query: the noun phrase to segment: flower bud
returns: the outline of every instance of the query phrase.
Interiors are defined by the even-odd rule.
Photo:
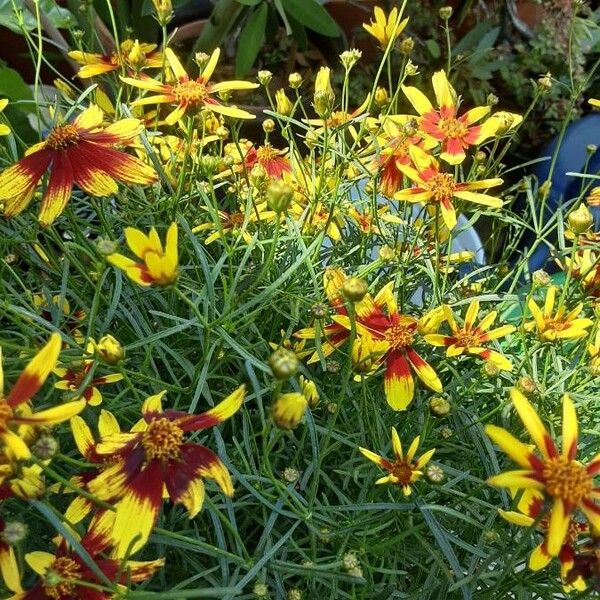
[[[22,522],[12,521],[4,524],[4,528],[0,534],[0,539],[10,546],[18,544],[25,540],[28,534],[28,526]]]
[[[399,50],[401,54],[407,55],[411,54],[414,48],[414,41],[412,37],[406,37],[400,42],[399,46]]]
[[[311,408],[315,408],[319,402],[320,396],[315,383],[312,381],[305,378],[301,375],[299,379],[302,392]]]
[[[532,377],[528,376],[524,376],[519,379],[517,383],[517,387],[523,394],[528,395],[535,393],[538,389],[536,382]]]
[[[126,58],[127,62],[130,66],[136,70],[140,70],[146,63],[146,59],[145,54],[141,51],[141,46],[138,40],[135,40]]]
[[[418,66],[416,65],[409,59],[405,67],[405,75],[408,77],[414,76],[418,74]]]
[[[271,411],[272,418],[276,425],[283,429],[293,429],[297,427],[302,419],[308,406],[308,402],[303,394],[295,392],[291,392],[279,396],[272,406]]]
[[[597,150],[598,149],[597,145],[593,144],[588,144],[586,147],[586,152],[591,155],[593,155]]]
[[[33,455],[43,460],[47,460],[53,457],[59,451],[59,444],[56,438],[48,434],[42,434],[31,447]]]
[[[299,479],[300,475],[299,471],[295,469],[290,467],[286,467],[282,474],[283,479],[288,482],[290,483],[294,483],[295,482]]]
[[[257,79],[262,86],[267,87],[270,83],[272,79],[273,75],[271,71],[267,70],[260,70],[257,74]]]
[[[328,402],[326,406],[326,410],[331,414],[336,414],[338,410],[338,404],[334,402]]]
[[[486,104],[489,106],[494,106],[498,104],[499,100],[499,99],[495,94],[491,93],[487,96],[486,100]]]
[[[540,90],[545,92],[551,89],[553,84],[552,83],[552,75],[548,72],[538,78],[537,83]]]
[[[207,64],[210,59],[210,55],[204,52],[197,52],[194,56],[194,60],[200,69],[202,71]]]
[[[282,181],[276,180],[270,183],[266,191],[267,203],[270,209],[279,214],[285,212],[288,208],[293,200],[294,192],[293,188],[288,184]]]
[[[284,89],[280,88],[275,94],[276,104],[276,109],[278,113],[284,116],[289,116],[292,114],[294,106],[290,100],[286,95]]]
[[[322,319],[328,315],[328,306],[323,303],[316,303],[311,307],[311,311],[313,316],[318,319]]]
[[[380,248],[379,257],[382,261],[386,262],[390,262],[394,261],[396,257],[396,253],[395,249],[388,245],[385,245]]]
[[[360,566],[360,563],[357,556],[354,552],[348,552],[343,555],[342,560],[343,567],[347,572]]]
[[[546,271],[542,269],[537,269],[532,275],[532,282],[535,287],[544,287],[550,284],[551,280],[550,275]]]
[[[339,372],[341,368],[340,364],[339,362],[332,359],[330,359],[326,361],[326,370],[328,373],[335,374]]]
[[[104,238],[98,238],[96,242],[96,247],[98,252],[103,256],[107,256],[117,252],[119,246],[117,242],[112,240],[102,239]]]
[[[257,582],[254,586],[252,592],[255,596],[257,598],[261,599],[269,597],[269,589],[266,584],[261,582]]]
[[[446,399],[440,396],[436,396],[430,399],[429,405],[431,412],[436,416],[441,417],[446,416],[450,413],[451,409],[450,402]]]
[[[340,56],[340,60],[345,69],[348,71],[352,68],[361,57],[363,53],[359,50],[354,48],[349,50],[344,51]]]
[[[116,338],[109,334],[107,334],[101,338],[97,343],[95,349],[97,353],[104,362],[110,365],[116,365],[124,358],[125,354],[124,348]]]
[[[387,90],[383,87],[380,86],[376,89],[374,97],[375,103],[378,107],[382,107],[386,105],[389,100],[389,96]]]
[[[342,286],[342,293],[350,302],[357,302],[363,299],[368,292],[368,288],[367,284],[364,280],[357,277],[350,277],[345,280]]]
[[[287,600],[303,600],[303,595],[301,590],[297,588],[291,588],[287,593]]]
[[[482,537],[485,543],[493,543],[499,540],[500,539],[500,535],[495,531],[491,530],[487,530],[483,532]]]
[[[479,163],[483,163],[486,161],[487,157],[486,153],[482,151],[478,151],[474,156],[474,161]]]
[[[263,131],[266,133],[272,133],[275,129],[275,124],[274,120],[269,118],[264,121],[262,125]]]
[[[348,575],[349,575],[353,577],[362,578],[363,576],[363,571],[361,567],[357,566],[347,571]]]
[[[168,24],[172,20],[173,16],[173,9],[171,0],[152,0],[155,9],[158,22],[163,26]]]
[[[215,133],[219,138],[222,141],[226,141],[228,138],[230,133],[228,128],[222,125],[221,125],[216,129]]]
[[[443,469],[437,465],[429,463],[426,468],[425,474],[428,480],[432,483],[438,484],[444,482],[445,476]]]
[[[303,79],[301,74],[297,72],[293,72],[288,76],[288,80],[289,86],[293,89],[297,89],[302,85]]]
[[[292,351],[281,347],[274,351],[269,358],[269,365],[274,375],[277,379],[284,380],[288,379],[294,375],[297,371],[299,364],[296,354]]]
[[[449,20],[452,15],[454,9],[450,6],[444,6],[439,9],[439,15],[441,19],[445,21]]]
[[[315,84],[315,90],[313,104],[316,112],[321,118],[325,118],[331,113],[335,99],[335,95],[330,80],[330,71],[329,67],[321,67],[316,77]]]
[[[440,431],[441,436],[445,439],[446,439],[450,438],[453,434],[453,430],[449,427],[445,426],[447,427],[443,427]]]
[[[594,221],[592,214],[584,204],[580,204],[578,208],[570,213],[567,218],[569,229],[576,234],[581,234],[587,232],[591,227]]]

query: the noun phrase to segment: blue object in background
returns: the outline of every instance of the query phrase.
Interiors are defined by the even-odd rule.
[[[569,126],[566,131],[559,151],[551,182],[552,183],[546,206],[546,219],[550,218],[562,202],[578,197],[583,187],[590,184],[590,180],[566,175],[567,172],[582,173],[588,156],[587,146],[593,144],[600,147],[600,114],[590,114],[583,117]],[[557,136],[544,148],[539,157],[548,157],[548,159],[535,165],[531,172],[542,183],[548,179],[553,155],[558,143]],[[529,262],[530,272],[543,268],[551,270],[554,265],[547,265],[550,254],[547,244],[542,244],[534,253]],[[600,169],[600,152],[596,151],[591,158],[587,170],[587,174],[596,174]],[[591,209],[598,224],[600,218],[600,211],[596,209]],[[530,235],[524,242],[529,245],[533,241]],[[600,185],[600,179],[597,184]]]

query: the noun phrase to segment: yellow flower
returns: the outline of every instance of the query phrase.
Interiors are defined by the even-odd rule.
[[[252,119],[256,116],[232,106],[224,106],[214,97],[216,93],[234,90],[247,90],[256,88],[259,84],[243,81],[225,81],[217,83],[210,83],[210,79],[216,67],[220,54],[220,49],[214,50],[200,76],[194,79],[189,76],[171,49],[167,47],[165,54],[168,63],[175,76],[175,84],[163,83],[141,74],[139,79],[128,77],[121,77],[122,81],[136,87],[153,92],[158,95],[151,95],[135,101],[131,106],[152,105],[163,103],[177,104],[177,106],[165,119],[165,123],[172,125],[181,120],[184,114],[191,112],[196,113],[202,110],[207,110],[235,118],[246,119]]]
[[[4,123],[0,123],[0,136],[4,136],[9,134],[11,131],[9,127],[5,124]],[[2,113],[8,104],[8,99],[0,99],[0,113]]]
[[[562,302],[553,317],[557,286],[551,286],[547,292],[543,309],[540,308],[532,297],[528,302],[528,306],[535,320],[526,322],[524,326],[526,331],[535,331],[542,341],[554,342],[558,340],[571,339],[578,339],[587,335],[587,329],[594,323],[588,318],[577,318],[583,309],[583,303],[580,303],[568,313]]]
[[[293,392],[289,392],[281,395],[276,399],[271,408],[272,417],[277,426],[284,429],[293,429],[298,426],[303,417],[308,405],[308,400],[303,393]]]
[[[391,435],[393,452],[395,456],[395,460],[391,461],[365,448],[359,447],[359,450],[365,457],[389,472],[389,474],[377,480],[375,484],[385,484],[389,483],[401,486],[404,496],[409,496],[412,491],[411,485],[423,475],[422,469],[430,460],[435,452],[435,449],[431,449],[415,460],[415,456],[420,443],[420,436],[417,436],[412,442],[405,456],[402,447],[400,439],[396,429],[392,426]]]
[[[539,490],[552,505],[542,514],[548,514],[548,526],[544,543],[545,553],[551,557],[558,556],[567,538],[572,517],[578,510],[583,513],[594,528],[600,529],[600,506],[597,502],[598,495],[594,480],[600,471],[600,454],[596,455],[587,465],[577,460],[578,430],[577,416],[571,399],[566,393],[563,398],[562,453],[558,449],[533,406],[518,389],[512,388],[511,395],[513,405],[536,446],[539,454],[528,445],[518,440],[504,429],[493,425],[485,426],[486,433],[521,469],[494,475],[487,481],[492,486],[523,490]]]
[[[380,46],[384,49],[392,42],[396,40],[405,28],[409,20],[408,17],[401,21],[401,15],[397,8],[393,8],[387,17],[384,12],[378,5],[374,9],[374,19],[368,24],[363,22],[363,28],[379,42]]]
[[[130,250],[138,257],[137,261],[117,253],[109,255],[106,259],[113,265],[124,271],[131,280],[143,286],[167,286],[175,282],[178,276],[178,231],[176,223],[172,223],[168,228],[164,250],[156,229],[152,227],[148,235],[137,229],[131,227],[125,228],[125,237]]]

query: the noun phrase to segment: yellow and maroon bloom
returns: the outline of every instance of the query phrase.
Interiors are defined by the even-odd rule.
[[[53,333],[48,342],[33,358],[19,377],[8,394],[4,396],[3,374],[0,350],[0,442],[2,446],[2,450],[7,457],[19,460],[30,458],[31,454],[29,447],[22,438],[18,431],[20,426],[36,427],[53,425],[67,420],[80,412],[85,406],[84,400],[70,402],[37,412],[31,412],[29,403],[31,399],[43,385],[51,371],[56,365],[62,345],[61,338],[58,333]]]
[[[154,285],[161,286],[167,286],[173,284],[178,278],[178,232],[177,225],[174,221],[168,228],[164,249],[156,230],[153,226],[148,235],[137,229],[130,227],[125,229],[126,243],[139,260],[134,260],[118,253],[111,254],[106,258],[111,264],[124,271],[131,280],[145,287]]]
[[[427,203],[433,206],[439,206],[445,224],[451,231],[456,225],[458,219],[451,199],[456,198],[480,205],[488,206],[494,208],[501,208],[503,204],[501,199],[476,191],[497,186],[503,183],[503,179],[497,178],[466,182],[458,182],[453,174],[441,171],[438,161],[416,146],[411,146],[409,150],[414,166],[396,165],[413,182],[413,186],[397,192],[393,198],[413,202]]]
[[[23,592],[21,584],[21,576],[13,546],[6,542],[3,536],[6,524],[3,520],[0,520],[0,574],[5,585],[9,590],[18,594]]]
[[[401,14],[395,6],[387,16],[381,7],[377,6],[374,9],[374,19],[369,23],[363,23],[363,28],[378,41],[382,49],[386,49],[389,44],[397,39],[406,26],[409,20],[408,18],[401,20]]]
[[[441,146],[441,159],[450,164],[460,164],[465,158],[465,149],[470,146],[477,145],[494,134],[499,124],[495,120],[489,119],[481,124],[475,124],[488,115],[490,110],[489,106],[474,108],[458,116],[457,94],[449,82],[444,71],[438,71],[431,77],[438,108],[436,109],[422,92],[415,87],[409,86],[402,86],[403,91],[412,105],[419,114],[419,125],[423,132],[438,141]]]
[[[195,415],[172,410],[163,410],[161,400],[164,392],[147,398],[142,407],[143,420],[127,433],[118,433],[103,437],[95,447],[97,454],[115,462],[89,483],[89,488],[99,499],[107,501],[118,498],[113,534],[117,556],[123,556],[128,552],[135,552],[146,543],[158,516],[162,501],[164,488],[172,502],[184,505],[191,519],[201,510],[204,497],[204,478],[214,479],[228,497],[233,495],[233,486],[229,472],[217,455],[205,446],[185,441],[186,433],[204,430],[219,424],[232,416],[242,405],[245,392],[245,386],[241,386],[213,409],[199,415]]]
[[[412,491],[412,484],[420,478],[423,474],[422,469],[430,460],[435,452],[435,449],[431,449],[416,459],[415,458],[420,442],[420,436],[417,436],[412,442],[405,456],[404,455],[400,439],[395,427],[392,427],[391,433],[392,447],[394,455],[394,459],[390,460],[379,455],[365,448],[359,447],[359,450],[365,457],[389,472],[389,474],[377,480],[375,484],[393,484],[401,486],[404,496],[409,496]]]
[[[290,172],[291,168],[290,163],[285,150],[278,150],[274,148],[268,142],[263,145],[258,147],[252,146],[249,148],[244,158],[244,163],[245,167],[249,172],[257,164],[261,166],[270,178],[278,179],[282,177],[284,172]]]
[[[140,160],[114,148],[115,144],[129,144],[141,133],[144,125],[137,119],[130,118],[120,120],[106,127],[102,128],[103,112],[94,104],[81,113],[73,122],[56,125],[44,141],[30,148],[25,157],[0,173],[0,199],[4,204],[4,215],[11,218],[27,208],[43,175],[49,170],[48,182],[41,202],[39,222],[44,225],[50,225],[63,211],[69,201],[74,183],[92,196],[108,196],[118,193],[117,182],[143,185],[153,183],[158,179],[155,171]]]
[[[522,492],[515,511],[498,510],[499,514],[508,522],[523,527],[534,527],[545,537],[548,531],[549,523],[548,515],[544,515],[545,507],[544,495],[538,490],[528,489]],[[574,565],[576,545],[579,537],[588,534],[590,530],[586,523],[575,521],[571,518],[567,535],[558,555],[561,567],[561,578],[566,591],[572,588],[579,589],[585,589],[585,582],[579,577],[570,577],[570,572]],[[533,550],[529,560],[529,568],[535,571],[545,568],[551,561],[553,557],[548,554],[545,540]]]
[[[65,541],[60,540],[54,554],[41,551],[31,552],[25,555],[25,560],[29,566],[39,577],[39,581],[27,591],[12,598],[11,600],[109,600],[114,597],[113,591],[101,589],[104,583],[77,553],[69,548]],[[111,540],[108,534],[115,516],[109,511],[99,511],[93,519],[88,531],[81,540],[80,543],[106,578],[115,584],[125,585],[131,582],[141,582],[150,579],[156,570],[164,566],[164,559],[149,561],[125,561],[115,558],[105,558],[105,551],[110,550]]]
[[[33,304],[39,311],[40,317],[49,323],[53,323],[53,307],[58,307],[65,319],[61,324],[61,329],[68,332],[78,343],[83,343],[85,337],[79,328],[87,316],[85,311],[81,309],[72,310],[69,300],[64,298],[61,305],[61,295],[56,295],[52,296],[49,303],[46,296],[39,294],[33,294]],[[63,347],[67,346],[64,343]]]
[[[252,241],[252,236],[248,229],[250,225],[259,221],[271,221],[277,217],[277,213],[269,209],[264,202],[253,207],[248,211],[239,210],[234,212],[221,211],[217,211],[218,222],[208,222],[195,226],[192,230],[193,234],[203,231],[212,231],[206,238],[204,242],[206,246],[227,235],[240,236],[249,245]]]
[[[136,40],[126,39],[120,45],[119,51],[115,51],[108,55],[96,54],[79,51],[71,51],[67,55],[82,66],[76,75],[82,79],[118,70],[124,68],[137,71],[143,68],[161,68],[163,64],[163,54],[157,50],[157,44],[140,43]]]
[[[534,407],[518,389],[514,388],[510,392],[513,404],[521,420],[528,431],[539,453],[529,445],[520,441],[503,428],[491,425],[486,426],[486,434],[521,468],[491,477],[487,482],[494,486],[520,490],[537,490],[543,494],[545,501],[543,513],[549,518],[544,544],[545,551],[549,557],[558,556],[568,536],[571,521],[577,511],[582,511],[593,528],[600,529],[600,505],[596,502],[600,497],[600,490],[595,483],[595,479],[600,472],[600,453],[586,464],[577,460],[578,440],[578,422],[573,402],[566,393],[563,398],[562,453],[558,448],[543,424]]]
[[[511,325],[504,325],[489,331],[497,316],[497,311],[493,311],[488,314],[476,325],[477,318],[479,311],[479,301],[476,299],[471,301],[464,318],[464,323],[462,327],[458,326],[451,308],[447,305],[443,305],[444,317],[451,330],[450,335],[436,333],[425,335],[426,341],[433,345],[447,347],[446,353],[448,357],[460,356],[466,353],[474,355],[492,363],[499,369],[512,371],[512,364],[502,353],[483,346],[488,342],[501,338],[513,332],[516,328]]]
[[[116,373],[92,378],[82,390],[82,385],[94,363],[94,360],[85,360],[78,368],[74,367],[66,368],[56,368],[52,371],[61,379],[54,384],[54,388],[78,393],[78,399],[83,399],[91,406],[97,406],[102,403],[103,398],[101,393],[97,386],[121,381],[124,376],[120,373]]]
[[[565,305],[561,302],[557,311],[553,314],[555,305],[557,286],[550,286],[547,291],[543,308],[540,308],[532,297],[527,304],[535,320],[524,323],[525,331],[535,331],[542,341],[555,342],[560,340],[579,339],[588,335],[588,330],[594,322],[588,318],[578,318],[583,309],[583,303],[579,303],[575,308],[567,312]]]
[[[256,116],[232,106],[226,106],[222,104],[213,96],[218,93],[226,91],[255,89],[259,84],[243,81],[225,81],[217,83],[210,82],[220,55],[220,49],[215,49],[199,77],[194,79],[189,76],[171,49],[167,47],[165,54],[168,63],[175,76],[176,83],[172,84],[159,82],[149,77],[141,75],[139,79],[127,77],[120,77],[123,81],[133,86],[156,93],[134,101],[133,106],[162,104],[163,103],[178,105],[165,119],[166,124],[172,125],[179,121],[188,112],[198,113],[202,110],[207,110],[227,116],[243,119],[252,119]]]

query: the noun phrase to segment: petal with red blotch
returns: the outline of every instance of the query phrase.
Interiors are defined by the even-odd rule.
[[[41,225],[46,226],[52,224],[57,217],[63,212],[70,198],[73,182],[73,173],[71,164],[69,158],[69,154],[77,151],[76,147],[70,151],[56,152],[52,163],[50,175],[47,187],[42,199],[40,207],[39,221]]]
[[[404,355],[397,352],[393,352],[388,355],[387,361],[387,365],[384,378],[384,387],[387,403],[395,410],[405,410],[412,401],[414,396],[414,383],[409,364]]]
[[[444,145],[444,152],[441,153],[440,158],[451,165],[459,164],[464,161],[466,156],[463,149],[464,145],[460,138],[448,138]]]
[[[25,208],[24,206],[19,206],[19,199],[26,196],[31,193],[49,166],[55,153],[47,148],[43,148],[25,157],[13,165],[5,169],[0,175],[0,200],[5,200],[5,213],[16,214]],[[18,206],[10,206],[14,204]]]
[[[33,358],[21,374],[8,395],[5,400],[13,408],[29,400],[41,387],[54,367],[56,366],[62,345],[62,341],[59,333],[54,333],[44,347]]]
[[[126,118],[111,124],[102,131],[87,133],[81,136],[87,140],[99,144],[121,144],[129,142],[141,133],[144,128],[142,123],[139,119],[131,118]]]
[[[195,475],[213,479],[221,488],[226,495],[232,496],[234,491],[230,475],[227,469],[217,455],[209,449],[198,444],[188,443],[181,446],[181,461],[186,464]]]
[[[88,483],[88,490],[101,500],[109,501],[121,497],[126,490],[132,480],[138,475],[144,460],[144,451],[142,447],[138,447],[129,453],[125,460],[106,468]]]
[[[120,558],[136,552],[144,546],[148,539],[158,516],[162,501],[162,491],[164,483],[164,476],[160,461],[152,460],[128,483],[124,496],[116,506],[116,513],[113,531],[113,535],[116,556]]]
[[[185,431],[195,431],[205,429],[216,425],[228,419],[239,410],[242,405],[245,394],[245,386],[241,385],[231,394],[213,408],[199,415],[187,418],[180,423],[181,428]]]
[[[442,217],[446,226],[449,230],[453,230],[456,225],[457,221],[456,213],[453,204],[449,198],[442,198],[440,201],[440,206],[442,214]]]
[[[438,393],[442,391],[442,383],[434,370],[422,357],[411,348],[410,347],[407,351],[408,359],[413,368],[421,381],[431,389]]]
[[[73,171],[73,177],[74,181],[81,189],[94,196],[104,197],[116,194],[118,191],[117,183],[91,158],[81,151],[84,147],[84,141],[78,145],[77,152],[71,152],[71,164]]]

